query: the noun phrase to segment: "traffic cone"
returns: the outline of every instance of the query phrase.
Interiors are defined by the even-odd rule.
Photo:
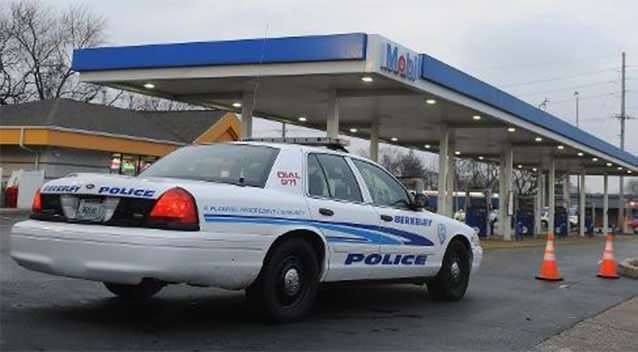
[[[606,238],[605,245],[600,265],[599,273],[597,275],[598,277],[610,279],[617,279],[620,277],[617,273],[617,264],[614,257],[613,252],[613,237],[611,234],[607,234]]]
[[[535,279],[550,281],[559,281],[563,280],[560,276],[559,271],[557,265],[554,247],[554,234],[550,232],[547,237],[546,247],[545,248],[543,261],[540,270],[540,274]]]

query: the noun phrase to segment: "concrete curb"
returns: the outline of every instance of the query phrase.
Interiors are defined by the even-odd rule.
[[[627,258],[618,264],[618,271],[620,275],[634,279],[638,279],[638,258]]]
[[[0,208],[0,215],[27,215],[31,213],[31,209],[25,209],[7,208]]]

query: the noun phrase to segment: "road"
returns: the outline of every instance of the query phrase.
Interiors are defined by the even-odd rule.
[[[557,245],[558,265],[566,281],[556,283],[533,280],[539,266],[543,249],[539,247],[487,250],[481,271],[473,277],[466,299],[455,303],[437,303],[430,301],[425,288],[411,285],[376,286],[370,285],[323,287],[312,314],[304,321],[283,325],[265,324],[249,310],[242,293],[180,285],[168,287],[150,302],[142,304],[125,304],[112,297],[99,283],[57,277],[28,271],[17,266],[8,256],[8,230],[21,216],[0,214],[1,225],[0,350],[190,350],[440,350],[526,350],[574,325],[638,294],[638,282],[630,279],[605,280],[595,277],[602,244]],[[617,259],[638,254],[638,239],[616,242]]]

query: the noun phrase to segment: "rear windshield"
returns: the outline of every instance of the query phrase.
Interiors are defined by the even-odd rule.
[[[273,164],[278,154],[279,150],[273,147],[236,144],[214,144],[216,145],[184,147],[162,158],[142,173],[139,177],[164,177],[199,180],[257,187],[264,187]]]

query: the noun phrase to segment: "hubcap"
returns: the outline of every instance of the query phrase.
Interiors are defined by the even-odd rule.
[[[458,263],[456,261],[452,263],[450,267],[450,273],[452,277],[452,280],[456,281],[460,281],[459,280],[461,276],[461,269]]]
[[[296,268],[289,268],[285,273],[283,278],[284,282],[284,289],[285,293],[289,296],[293,296],[297,294],[300,288],[300,280],[299,273]]]

